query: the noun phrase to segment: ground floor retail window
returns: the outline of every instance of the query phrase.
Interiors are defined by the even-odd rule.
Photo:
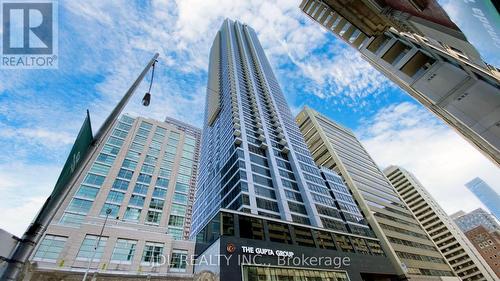
[[[344,272],[332,271],[317,270],[294,268],[265,267],[259,266],[243,266],[243,281],[349,281],[348,274]]]

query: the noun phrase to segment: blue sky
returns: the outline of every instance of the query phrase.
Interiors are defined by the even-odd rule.
[[[459,136],[365,62],[353,51],[340,41],[303,16],[298,8],[299,1],[284,0],[272,1],[200,1],[194,0],[171,1],[59,1],[59,70],[0,70],[0,210],[3,214],[0,227],[20,235],[50,192],[83,119],[86,109],[90,110],[94,132],[155,52],[160,52],[151,105],[148,109],[139,105],[148,83],[143,83],[125,112],[160,119],[169,116],[200,126],[203,118],[209,49],[216,32],[225,16],[248,24],[255,29],[294,113],[307,105],[351,128],[358,134],[377,163],[382,167],[392,164],[400,164],[415,174],[449,213],[479,207],[480,203],[463,187],[464,183],[478,175],[492,185],[500,183],[500,175],[497,168]]]

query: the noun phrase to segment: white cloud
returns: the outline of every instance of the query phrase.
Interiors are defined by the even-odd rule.
[[[426,110],[412,103],[401,103],[392,105],[379,111],[371,120],[366,120],[358,130],[362,142],[378,164],[383,168],[392,165],[399,165],[413,173],[446,211],[450,214],[459,210],[469,211],[483,205],[463,185],[478,175],[492,185],[498,184],[500,180],[499,169],[460,136]],[[500,186],[496,186],[497,191]]]
[[[151,54],[156,51],[160,52],[160,61],[155,82],[160,86],[156,90],[155,100],[146,111],[133,101],[127,110],[157,119],[163,119],[166,113],[178,118],[184,117],[193,107],[203,109],[204,97],[200,98],[193,95],[185,101],[186,91],[175,87],[176,81],[169,78],[171,71],[200,76],[206,73],[208,66],[209,49],[217,31],[225,18],[235,19],[247,24],[255,29],[270,61],[274,68],[284,72],[288,70],[281,65],[291,62],[296,65],[301,76],[297,78],[297,83],[304,78],[311,79],[305,91],[322,98],[336,97],[344,105],[363,107],[363,97],[381,92],[389,85],[388,81],[345,45],[336,41],[316,23],[306,18],[298,8],[300,1],[283,0],[271,2],[263,0],[247,1],[237,1],[227,0],[215,1],[184,0],[180,1],[153,1],[145,6],[123,5],[116,1],[71,1],[63,3],[72,14],[70,25],[79,25],[76,36],[84,39],[89,46],[78,63],[82,69],[107,72],[106,78],[95,87],[101,96],[93,103],[95,124],[99,124],[132,82],[149,58],[146,54]],[[202,114],[197,114],[196,118],[190,118],[196,125],[201,125]],[[198,80],[199,87],[204,87],[205,80]],[[184,100],[181,104],[172,103],[171,100]],[[325,53],[319,56],[314,52],[318,49]],[[204,96],[204,90],[195,92]],[[144,88],[143,84],[138,96]]]
[[[0,228],[1,228],[19,237],[21,237],[40,209],[45,201],[47,197],[40,196],[38,197],[29,197],[23,202],[10,208],[0,208],[2,213],[2,220],[0,224]]]
[[[0,123],[0,137],[4,138],[8,138],[12,141],[34,142],[39,143],[45,146],[50,147],[54,147],[60,148],[61,145],[71,144],[74,140],[74,137],[67,133],[66,132],[50,131],[43,128],[17,128],[5,126]]]
[[[0,227],[1,228],[18,236],[22,235],[39,210],[50,193],[54,185],[61,167],[52,165],[28,164],[20,162],[5,163],[0,165],[0,196],[1,200],[0,209],[1,216]]]

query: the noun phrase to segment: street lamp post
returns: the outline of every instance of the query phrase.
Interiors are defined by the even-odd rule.
[[[106,119],[93,138],[92,149],[85,155],[81,165],[75,168],[75,172],[71,176],[71,178],[58,195],[61,195],[48,198],[33,221],[23,235],[10,258],[6,267],[0,277],[0,280],[17,281],[24,269],[25,264],[31,255],[36,245],[40,242],[41,238],[47,227],[68,195],[71,186],[75,184],[76,179],[83,173],[83,169],[97,152],[98,145],[103,141],[103,137],[111,130],[113,124],[121,113],[147,73],[154,66],[160,54],[156,53],[149,62]],[[151,96],[149,92],[143,97],[143,105],[147,106]],[[147,105],[144,101],[147,100]]]
[[[86,281],[87,276],[91,266],[93,260],[94,260],[97,250],[98,247],[108,218],[112,211],[109,207],[106,211],[106,216],[102,227],[99,235],[97,238],[94,248],[94,250],[91,259],[90,259],[84,275],[82,281]]]

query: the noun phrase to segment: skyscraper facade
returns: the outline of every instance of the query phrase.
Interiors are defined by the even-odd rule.
[[[464,232],[466,232],[481,225],[490,231],[500,230],[500,226],[496,220],[492,215],[483,209],[479,208],[468,213],[452,214],[451,216],[460,229]]]
[[[419,222],[424,228],[445,258],[452,267],[455,273],[464,281],[485,280],[494,281],[497,277],[494,271],[490,268],[485,260],[459,228],[454,224],[452,220],[426,190],[413,174],[398,166],[390,166],[384,170],[384,173],[408,207],[413,213]]]
[[[233,255],[233,258],[211,267],[201,262],[195,269],[196,274],[205,274],[208,270],[223,280],[273,280],[298,276],[308,276],[317,280],[360,280],[369,276],[373,280],[398,275],[381,248],[380,243],[361,213],[356,203],[340,179],[334,172],[318,168],[313,161],[290,111],[254,30],[247,25],[229,20],[225,20],[216,36],[211,49],[204,125],[201,151],[200,170],[193,213],[192,237],[197,241],[196,251],[201,261],[220,255]],[[304,264],[300,261],[305,257],[322,258],[349,257],[351,265]],[[297,264],[279,263],[280,258],[296,258]],[[260,259],[245,263],[240,261],[241,257]]]
[[[141,117],[133,118],[124,114],[116,122],[113,127],[96,147],[98,152],[85,166],[72,186],[70,193],[48,227],[43,238],[35,250],[31,261],[36,263],[32,280],[42,280],[53,278],[78,278],[89,266],[91,275],[98,274],[100,280],[122,278],[129,280],[142,280],[147,275],[153,279],[172,280],[168,277],[184,279],[192,278],[192,266],[186,262],[188,258],[194,251],[194,243],[187,240],[190,229],[190,215],[188,210],[190,203],[190,196],[194,191],[200,140],[200,130],[172,119],[162,122]]]
[[[476,177],[476,178],[469,182],[464,185],[484,204],[495,217],[498,220],[500,220],[500,195],[491,187],[485,182],[481,179]]]
[[[454,274],[451,268],[430,238],[401,199],[393,187],[352,132],[330,120],[317,112],[307,107],[297,115],[296,120],[298,124],[316,164],[333,170],[341,176],[369,222],[395,266],[401,267],[405,275],[411,280],[439,280],[443,277],[453,278]]]
[[[358,51],[365,60],[448,124],[500,166],[500,73],[498,69],[483,62],[478,52],[467,40],[458,27],[452,22],[436,0],[403,0],[399,1],[387,0],[374,1],[370,0],[349,1],[337,0],[303,0],[300,7],[306,15]]]

